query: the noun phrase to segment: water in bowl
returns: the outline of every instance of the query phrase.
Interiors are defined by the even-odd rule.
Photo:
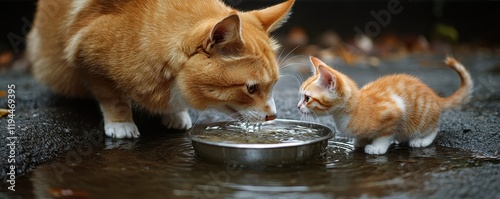
[[[207,141],[220,143],[243,144],[268,144],[291,143],[298,143],[320,139],[322,136],[322,130],[317,128],[310,128],[306,126],[296,124],[283,126],[279,125],[257,123],[235,122],[225,125],[207,126],[204,130],[193,133],[193,137]]]

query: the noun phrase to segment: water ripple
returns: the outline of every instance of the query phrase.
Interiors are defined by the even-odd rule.
[[[191,144],[191,141],[186,138],[174,138],[156,148],[156,150],[159,150],[163,156],[162,158],[166,161],[164,166],[174,169],[181,169],[183,170],[188,169],[190,170],[197,161],[195,157],[194,151]]]

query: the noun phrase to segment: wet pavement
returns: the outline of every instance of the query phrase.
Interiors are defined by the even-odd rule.
[[[353,150],[352,141],[339,134],[330,141],[325,158],[308,164],[283,167],[243,167],[214,164],[196,158],[190,142],[181,131],[168,130],[161,126],[159,118],[137,110],[134,116],[142,135],[139,140],[114,140],[104,137],[102,120],[96,103],[88,100],[75,100],[53,95],[46,87],[36,84],[25,71],[16,69],[0,73],[0,90],[7,90],[7,85],[16,84],[16,132],[17,140],[15,149],[16,171],[16,192],[8,191],[6,182],[1,185],[0,198],[54,198],[62,194],[69,194],[73,197],[90,198],[323,198],[341,197],[434,198],[500,198],[500,119],[500,57],[498,53],[469,53],[454,55],[470,70],[475,82],[473,100],[462,109],[445,111],[441,119],[441,130],[431,147],[414,149],[401,144],[392,146],[387,155],[377,156],[366,155],[361,151]],[[350,66],[335,62],[331,64],[362,85],[384,74],[403,72],[416,75],[441,95],[449,95],[455,91],[459,83],[459,77],[442,63],[444,56],[432,55],[413,55],[403,59],[382,61],[380,67]],[[280,119],[304,119],[296,109],[298,98],[297,89],[301,81],[309,75],[306,57],[300,56],[286,61],[288,66],[282,70],[283,76],[275,89],[275,97]],[[5,180],[9,171],[8,164],[7,134],[2,127],[0,144],[1,178]],[[212,111],[192,111],[193,122],[200,123],[229,119]],[[330,117],[322,117],[314,120],[332,127]],[[7,107],[6,97],[0,99],[0,107]],[[0,126],[7,126],[7,119],[1,118]]]
[[[106,144],[105,148],[98,149],[78,162],[71,159],[70,155],[65,155],[37,168],[20,181],[31,185],[19,189],[29,189],[34,192],[22,192],[22,198],[49,198],[65,189],[72,190],[77,195],[92,198],[283,198],[381,197],[416,197],[439,196],[455,197],[478,196],[482,198],[494,198],[498,191],[500,159],[486,158],[474,153],[436,145],[423,149],[411,149],[404,147],[394,147],[386,156],[368,156],[360,151],[353,151],[352,144],[343,140],[332,140],[329,144],[327,159],[309,164],[285,167],[270,167],[260,168],[217,165],[196,158],[190,143],[182,134],[173,134],[141,138],[133,143],[129,141],[118,144]],[[66,164],[72,171],[62,169]]]

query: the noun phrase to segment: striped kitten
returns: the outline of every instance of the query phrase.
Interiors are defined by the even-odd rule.
[[[317,58],[311,57],[311,61],[315,69],[315,75],[306,80],[302,85],[300,90],[301,98],[298,107],[302,114],[312,113],[319,115],[331,114],[339,131],[356,138],[355,147],[364,147],[366,154],[384,154],[393,141],[403,142],[408,141],[411,147],[425,147],[431,144],[439,130],[439,120],[440,114],[443,110],[458,106],[468,101],[473,85],[470,75],[461,63],[451,57],[446,59],[446,64],[457,72],[461,79],[460,88],[453,94],[446,98],[442,98],[417,78],[409,75],[399,74],[385,76],[358,89],[356,83],[345,75],[331,68]]]

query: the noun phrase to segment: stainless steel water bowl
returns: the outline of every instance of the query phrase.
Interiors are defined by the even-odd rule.
[[[268,166],[272,165],[276,166],[281,165],[302,164],[307,162],[314,158],[319,157],[325,151],[327,144],[327,140],[333,136],[332,130],[329,127],[319,124],[300,121],[278,119],[262,123],[261,126],[253,126],[256,134],[261,130],[270,129],[303,129],[310,133],[316,134],[313,138],[296,142],[264,143],[236,143],[229,140],[212,141],[206,138],[208,133],[211,129],[216,129],[224,131],[231,131],[237,128],[245,130],[241,135],[252,131],[252,127],[246,127],[245,123],[237,121],[221,122],[198,125],[190,129],[187,133],[188,138],[191,139],[194,150],[197,156],[202,159],[213,162],[242,165],[259,165]]]

